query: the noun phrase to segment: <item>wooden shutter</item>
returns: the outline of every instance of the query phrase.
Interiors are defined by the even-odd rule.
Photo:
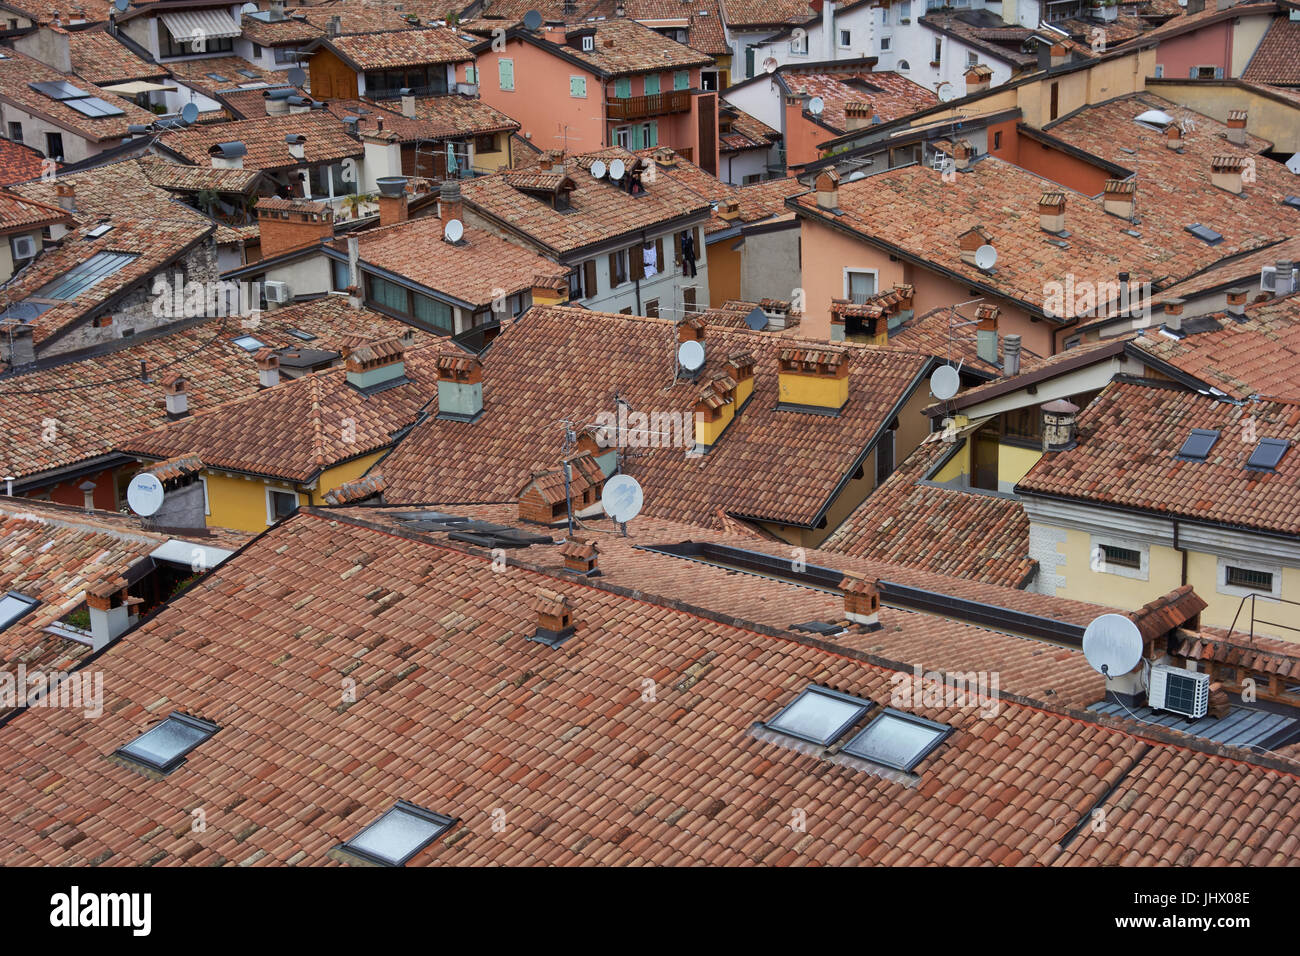
[[[681,238],[683,233],[673,233],[674,264],[680,267],[682,261]]]
[[[571,97],[586,98],[586,81],[585,77],[579,76],[571,76],[570,80],[571,86]]]
[[[642,246],[639,244],[632,247],[629,252],[630,266],[630,275],[633,280],[640,280],[644,278],[644,263]]]
[[[655,239],[656,259],[656,268],[661,273],[666,270],[663,243],[663,238],[659,237]]]
[[[583,267],[583,272],[584,284],[583,293],[585,297],[591,297],[597,294],[597,286],[596,267],[594,259],[586,262]]]
[[[646,96],[660,94],[660,77],[656,74],[650,74],[645,77],[644,82],[645,87],[644,91]]]
[[[690,286],[682,288],[683,300],[684,306],[688,311],[694,307],[696,303],[696,290],[694,286]]]
[[[609,253],[608,262],[609,266],[610,284],[611,290],[619,284],[618,275],[618,252]]]

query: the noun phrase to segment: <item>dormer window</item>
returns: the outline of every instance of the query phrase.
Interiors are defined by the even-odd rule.
[[[594,37],[589,35],[581,37],[581,49],[585,52],[590,52],[594,50]]]

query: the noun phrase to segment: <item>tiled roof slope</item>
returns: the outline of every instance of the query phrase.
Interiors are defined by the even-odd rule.
[[[33,230],[57,223],[69,225],[73,223],[72,217],[60,207],[23,198],[6,190],[0,189],[0,235],[15,231]]]
[[[103,90],[79,77],[66,75],[27,55],[11,50],[0,61],[0,103],[8,103],[19,109],[47,120],[59,128],[73,132],[91,142],[103,142],[127,137],[130,124],[151,124],[157,116],[114,94]],[[69,82],[89,95],[97,97],[122,110],[122,114],[100,117],[90,117],[62,102],[29,88],[31,82]]]
[[[179,331],[143,336],[120,350],[27,373],[0,377],[0,424],[9,439],[0,445],[0,471],[21,478],[109,453],[127,437],[167,421],[161,379],[174,371],[187,376],[190,411],[195,412],[258,390],[258,377],[253,354],[232,343],[233,339],[252,333],[270,348],[301,347],[303,342],[286,331],[293,328],[318,336],[312,347],[337,351],[350,336],[380,338],[415,331],[403,323],[366,310],[352,310],[343,296],[331,296],[262,313],[255,328],[243,327],[240,319],[210,319]],[[43,441],[42,418],[58,421],[58,442]],[[430,341],[424,332],[414,332],[417,342]],[[150,380],[141,382],[141,362]]]
[[[694,191],[668,177],[658,177],[641,196],[632,197],[606,179],[595,180],[582,165],[585,159],[588,170],[592,157],[632,159],[634,154],[618,148],[610,148],[597,153],[567,158],[565,169],[576,185],[570,195],[570,210],[559,212],[544,200],[518,189],[502,174],[481,177],[461,182],[462,196],[466,205],[491,217],[560,254],[621,236],[640,231],[685,215],[708,211],[708,203]]]
[[[753,149],[765,149],[781,139],[780,132],[748,113],[731,104],[726,104],[726,109],[735,113],[730,132],[720,134],[720,148],[723,153],[737,152]]]
[[[167,190],[186,193],[210,190],[219,192],[238,193],[248,193],[261,181],[262,175],[260,170],[216,168],[209,166],[191,166],[170,162],[157,157],[146,157],[139,161],[140,170],[151,184]]]
[[[1241,75],[1246,81],[1289,86],[1300,86],[1300,21],[1295,21],[1285,16],[1275,17]]]
[[[712,63],[712,57],[675,41],[631,19],[611,19],[580,24],[584,28],[595,27],[594,50],[585,51],[541,35],[540,42],[584,63],[598,75],[615,76],[686,68],[694,66],[706,66]]]
[[[654,147],[638,150],[635,154],[650,161],[667,151],[671,156],[671,164],[656,163],[654,174],[657,180],[666,177],[684,185],[700,196],[715,204],[731,200],[738,204],[737,214],[734,219],[723,218],[720,209],[715,209],[704,231],[709,234],[777,216],[789,215],[784,201],[809,189],[796,178],[788,177],[766,180],[742,186],[735,186],[724,182],[668,148]]]
[[[390,107],[367,100],[328,100],[325,108],[337,117],[356,116],[359,120],[358,129],[362,132],[374,132],[382,120],[383,131],[396,134],[402,142],[468,137],[494,132],[519,130],[522,125],[477,97],[450,94],[446,95],[415,98],[415,118],[410,118]]]
[[[973,316],[974,307],[967,306],[968,315],[953,307],[941,307],[908,319],[889,331],[889,345],[928,353],[946,359],[952,364],[961,364],[993,375],[1001,375],[1004,355],[1002,337],[999,338],[999,363],[989,363],[979,356],[977,349],[977,339]],[[1021,372],[1030,371],[1042,364],[1042,357],[1021,346]]]
[[[709,327],[706,337],[707,362],[697,381],[672,383],[671,360],[677,346],[677,329],[671,321],[556,307],[534,309],[502,331],[484,357],[483,416],[470,424],[428,417],[375,467],[387,479],[386,502],[496,500],[521,488],[533,470],[556,467],[563,433],[556,423],[565,418],[588,425],[602,412],[616,413],[615,392],[635,410],[689,411],[705,385],[723,372],[728,355],[747,350],[756,358],[754,393],[707,456],[687,458],[682,447],[635,449],[625,468],[644,485],[647,513],[716,528],[721,515],[811,525],[906,392],[931,363],[927,357],[888,349],[848,347],[850,400],[838,417],[777,410],[777,359],[781,348],[799,345],[798,341],[743,330]],[[561,370],[539,377],[537,369]]]
[[[68,32],[70,56],[73,72],[90,83],[108,85],[134,80],[148,80],[166,77],[168,71],[158,64],[149,62],[138,56],[115,38],[101,29]]]
[[[444,27],[426,27],[424,28],[323,37],[318,43],[332,49],[346,61],[363,71],[388,69],[429,64],[472,62],[474,58],[467,43],[455,29]]]
[[[0,853],[4,864],[228,865],[338,862],[332,851],[401,799],[454,817],[453,829],[412,858],[411,865],[830,864],[1097,863],[1070,835],[1097,804],[1116,817],[1174,798],[1197,812],[1165,820],[1158,845],[1117,838],[1133,863],[1184,857],[1188,863],[1285,864],[1298,855],[1293,776],[1138,736],[1131,732],[1004,700],[993,718],[973,709],[915,708],[955,730],[908,778],[828,759],[754,726],[814,682],[885,703],[895,688],[892,669],[526,569],[496,575],[488,562],[420,540],[369,530],[335,516],[303,513],[264,535],[99,659],[105,690],[103,716],[90,721],[68,707],[31,711],[0,736],[0,762],[11,769],[0,803]],[[154,780],[105,757],[158,721],[159,701],[222,727],[171,776]],[[575,609],[578,634],[558,651],[522,639],[536,626],[535,596],[542,589],[567,599]],[[198,804],[209,808],[204,832],[165,827],[142,839],[139,822],[183,818]],[[1272,827],[1234,823],[1253,807],[1278,811]],[[791,800],[817,823],[801,833],[788,826]],[[492,809],[505,805],[517,823],[495,833]],[[343,676],[355,681],[357,701],[340,707]],[[659,687],[653,702],[641,699],[646,674]],[[232,633],[232,619],[258,622]]]
[[[213,125],[197,125],[188,129],[164,134],[159,143],[194,165],[207,166],[211,164],[210,147],[219,143],[242,141],[248,150],[243,163],[244,168],[272,171],[320,163],[335,163],[349,157],[358,157],[364,154],[364,146],[347,134],[341,120],[324,110],[313,110],[307,113],[271,116]],[[305,137],[305,159],[300,161],[290,155],[284,136],[297,133]]]
[[[811,10],[807,0],[721,0],[721,8],[726,25],[730,28],[779,25],[789,23],[801,23],[807,20]]]
[[[453,244],[443,241],[443,223],[436,217],[424,217],[395,225],[366,231],[357,235],[361,261],[388,271],[477,307],[491,304],[502,289],[508,295],[533,288],[536,276],[566,278],[569,271],[528,250],[476,227],[466,227],[460,242]],[[340,251],[346,251],[346,240],[334,243]]]
[[[1256,295],[1262,267],[1275,266],[1278,261],[1300,262],[1300,235],[1260,249],[1222,262],[1188,279],[1162,290],[1161,299],[1176,298],[1191,299],[1200,294],[1228,284],[1240,285]]]
[[[879,487],[866,499],[822,545],[822,550],[872,558],[979,581],[1013,587],[1025,587],[1036,571],[1037,563],[1028,556],[1029,523],[1019,502],[1012,497],[952,489],[922,483],[955,446],[940,440],[926,441]]]
[[[312,24],[304,15],[310,11],[302,8],[295,8],[288,11],[285,19],[277,21],[268,21],[257,17],[241,16],[240,24],[244,38],[260,45],[269,47],[305,44],[324,35],[325,27]]]
[[[1114,381],[1078,417],[1077,448],[1044,455],[1018,484],[1017,492],[1053,495],[1238,527],[1291,534],[1300,534],[1300,403],[1253,401],[1239,404],[1201,396],[1196,393]],[[1262,438],[1282,439],[1291,443],[1274,472],[1246,469],[1246,462]],[[1206,461],[1180,461],[1176,456],[1194,427],[1221,432]]]
[[[345,369],[338,367],[280,382],[276,386],[221,404],[123,441],[118,450],[133,455],[161,459],[184,454],[196,453],[206,467],[228,469],[297,482],[313,481],[326,469],[387,447],[397,433],[413,424],[420,409],[436,391],[438,345],[433,345],[404,354],[404,373],[407,383],[364,394],[347,382]]]
[[[863,70],[843,71],[834,69],[818,72],[807,72],[788,68],[779,72],[782,83],[794,93],[823,98],[826,107],[817,119],[836,131],[848,131],[844,105],[851,101],[869,102],[875,115],[885,122],[925,109],[938,103],[937,94],[898,73]]]
[[[44,156],[32,147],[5,139],[0,139],[0,186],[9,186],[39,178],[44,170]]]
[[[1179,369],[1239,400],[1255,395],[1300,400],[1300,383],[1296,382],[1296,370],[1300,365],[1300,296],[1294,295],[1283,299],[1250,307],[1246,312],[1247,320],[1240,324],[1225,319],[1222,329],[1175,339],[1152,335],[1135,339],[1134,345],[1150,355]]]

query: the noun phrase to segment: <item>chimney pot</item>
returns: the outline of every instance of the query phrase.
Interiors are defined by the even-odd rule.
[[[1043,194],[1039,201],[1040,226],[1044,231],[1055,234],[1063,232],[1065,228],[1065,210],[1066,200],[1063,192],[1049,192]]]
[[[439,196],[439,216],[444,225],[452,220],[463,220],[463,205],[460,184],[454,180],[447,180],[441,184]]]
[[[878,630],[881,626],[879,619],[880,597],[878,581],[854,574],[848,574],[838,584],[844,595],[844,608],[846,619],[868,630]]]
[[[1164,300],[1165,326],[1172,331],[1180,331],[1182,327],[1182,316],[1185,299],[1175,297]]]
[[[279,358],[271,348],[264,348],[255,353],[255,363],[258,370],[259,388],[263,389],[273,387],[278,384],[280,379],[279,364]]]
[[[187,380],[182,374],[173,374],[162,381],[166,411],[169,420],[184,417],[189,414],[188,405]]]
[[[1003,342],[1004,357],[1003,366],[1004,375],[1011,377],[1020,374],[1021,346],[1021,336],[1017,334],[1009,334],[1004,337]]]
[[[1136,194],[1136,182],[1132,180],[1113,180],[1106,180],[1103,196],[1103,208],[1106,213],[1128,220],[1133,219]]]
[[[1075,434],[1078,407],[1065,399],[1058,399],[1040,406],[1043,416],[1043,439],[1045,452],[1067,450],[1076,447]]]
[[[816,181],[816,200],[819,207],[824,209],[831,210],[838,208],[838,191],[840,180],[838,173],[831,167],[818,174]]]
[[[97,485],[92,481],[88,480],[78,485],[83,494],[83,506],[85,511],[92,512],[95,510],[94,501],[94,492]]]

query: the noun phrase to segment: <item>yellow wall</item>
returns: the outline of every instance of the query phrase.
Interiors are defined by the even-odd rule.
[[[1182,555],[1174,548],[1152,544],[1149,549],[1147,581],[1092,569],[1091,535],[1085,531],[1066,529],[1066,540],[1056,548],[1067,560],[1055,571],[1065,582],[1056,591],[1057,596],[1107,605],[1125,610],[1136,610],[1148,602],[1182,585]],[[1240,595],[1218,593],[1218,555],[1188,551],[1187,582],[1208,605],[1202,615],[1202,624],[1226,628],[1231,625],[1241,603]],[[1256,633],[1299,642],[1300,634],[1259,623],[1261,619],[1300,628],[1300,607],[1258,599],[1256,603]],[[1287,600],[1300,600],[1300,569],[1283,567],[1282,572],[1281,597]],[[1249,601],[1237,625],[1238,631],[1249,631]]]
[[[1042,456],[1042,452],[1037,449],[1032,449],[1019,446],[1000,443],[998,449],[998,478],[1000,483],[1006,483],[1013,485],[1021,480],[1033,466]]]
[[[299,506],[319,505],[324,503],[324,494],[336,487],[363,475],[381,455],[382,451],[334,467],[323,472],[314,489],[309,491],[294,483],[236,476],[205,470],[203,475],[207,488],[207,524],[211,526],[259,533],[268,527],[266,488],[298,493]]]
[[[779,401],[785,403],[834,409],[842,408],[849,396],[849,380],[847,375],[837,377],[808,375],[780,372],[778,377]]]
[[[971,447],[969,439],[961,439],[961,446],[955,455],[933,476],[932,480],[939,483],[946,482],[959,478],[970,473],[970,451]]]
[[[734,240],[725,240],[707,247],[709,304],[718,305],[730,299],[741,300],[741,251],[729,248],[734,244]]]
[[[1150,84],[1152,92],[1190,109],[1226,123],[1228,110],[1247,110],[1247,132],[1273,142],[1279,152],[1300,151],[1300,102],[1279,102],[1279,98],[1268,97],[1244,87],[1211,85],[1189,80],[1180,83],[1161,80]]]
[[[495,133],[498,150],[480,152],[475,150],[472,165],[475,170],[480,172],[491,173],[495,172],[502,168],[509,168],[511,164],[511,134],[507,131]]]

